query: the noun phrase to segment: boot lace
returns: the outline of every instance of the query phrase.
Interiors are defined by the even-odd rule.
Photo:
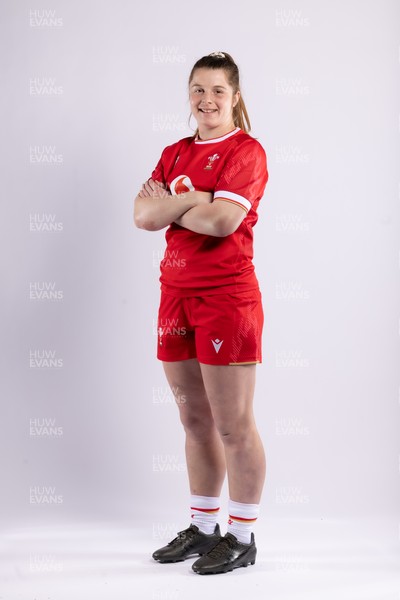
[[[173,545],[182,543],[183,540],[189,540],[193,538],[196,532],[192,530],[194,529],[188,528],[187,529],[180,531],[176,537],[170,542],[169,541],[168,546],[172,546]]]
[[[214,558],[218,559],[222,557],[228,551],[235,546],[235,542],[232,538],[228,537],[222,537],[221,539],[207,554],[210,558]]]

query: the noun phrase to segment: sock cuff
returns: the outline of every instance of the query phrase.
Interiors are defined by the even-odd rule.
[[[219,510],[220,506],[220,497],[213,497],[197,495],[190,495],[190,505],[191,509],[206,510]]]
[[[254,521],[258,518],[259,514],[260,504],[240,503],[229,499],[228,506],[229,518],[239,521],[245,522]]]

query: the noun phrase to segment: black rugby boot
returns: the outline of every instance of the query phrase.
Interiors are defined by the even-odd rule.
[[[165,546],[155,551],[151,556],[156,560],[162,563],[183,561],[190,556],[197,554],[201,556],[213,548],[222,537],[221,536],[219,524],[217,523],[213,534],[204,534],[196,525],[192,524],[186,529],[178,533],[178,536]]]
[[[242,566],[247,568],[248,564],[254,565],[257,551],[255,543],[254,532],[251,533],[251,542],[248,544],[239,542],[235,536],[228,531],[211,550],[193,563],[192,568],[197,574],[212,574],[225,573]]]

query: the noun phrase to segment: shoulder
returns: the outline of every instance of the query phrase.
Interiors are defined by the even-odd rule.
[[[261,143],[258,140],[258,139],[243,131],[242,131],[238,137],[237,140],[238,147],[244,148],[265,154],[265,150]]]
[[[252,158],[255,159],[257,158],[262,160],[266,160],[266,153],[264,148],[260,142],[256,138],[245,132],[241,131],[238,135],[233,137],[232,142],[230,155],[232,159],[233,158],[245,157],[248,159]]]
[[[182,149],[188,146],[192,142],[193,138],[193,136],[190,136],[182,138],[181,139],[167,146],[163,149],[162,154],[166,157],[175,155],[178,152]]]

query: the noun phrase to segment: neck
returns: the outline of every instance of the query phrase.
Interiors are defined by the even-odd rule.
[[[231,124],[210,128],[198,127],[198,136],[200,140],[206,140],[211,139],[222,136],[234,130],[236,127],[233,122]]]

